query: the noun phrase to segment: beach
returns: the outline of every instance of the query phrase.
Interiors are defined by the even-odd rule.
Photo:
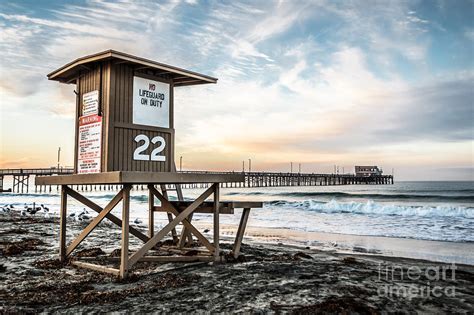
[[[60,264],[58,259],[59,243],[59,195],[54,186],[49,193],[0,194],[0,206],[14,208],[0,214],[0,279],[1,312],[109,312],[146,311],[178,312],[327,313],[378,313],[382,312],[469,313],[474,307],[474,246],[473,237],[474,217],[472,204],[473,182],[408,182],[381,186],[300,187],[244,189],[222,189],[222,200],[261,201],[264,206],[251,212],[242,247],[242,255],[236,261],[229,254],[242,210],[237,209],[234,215],[221,215],[221,247],[225,250],[221,263],[194,262],[192,258],[186,263],[139,263],[132,268],[132,276],[124,282],[113,276],[78,268],[69,263]],[[116,268],[121,242],[120,229],[105,219],[81,244],[70,258]],[[130,225],[145,233],[147,229],[147,197],[140,187],[134,187],[131,194]],[[68,201],[67,241],[71,242],[96,214],[89,210],[87,220],[79,220],[79,215],[88,209],[73,199]],[[212,215],[196,213],[192,223],[212,241]],[[105,205],[115,192],[97,189],[82,192],[99,205]],[[175,255],[169,247],[169,235],[151,255]],[[33,215],[20,211],[33,204],[49,208],[48,213],[42,210]],[[155,215],[155,229],[162,228],[167,222],[166,215]],[[141,240],[130,236],[130,250],[135,251],[142,245]],[[199,194],[199,189],[185,189],[183,195],[191,200]],[[196,244],[185,253],[189,256],[197,256],[200,244]],[[120,217],[120,206],[111,212]]]
[[[249,230],[249,238],[244,239],[243,254],[237,261],[230,259],[224,263],[140,263],[132,269],[133,275],[127,281],[120,281],[113,276],[76,268],[67,263],[62,266],[58,260],[58,218],[26,217],[15,212],[0,216],[1,257],[0,270],[1,285],[0,290],[1,311],[5,313],[32,312],[134,312],[239,312],[270,313],[328,313],[355,312],[359,313],[402,312],[469,313],[474,308],[474,266],[458,264],[453,268],[451,264],[365,253],[344,253],[337,250],[325,250],[305,246],[286,245],[278,235],[278,230],[262,230],[259,237],[264,243],[252,238],[255,231]],[[110,265],[120,246],[120,231],[105,221],[80,246],[72,257]],[[88,224],[70,219],[68,223],[68,240]],[[221,244],[226,252],[230,249],[231,234]],[[171,255],[164,241],[159,254]],[[132,250],[140,245],[139,239],[130,238]],[[195,255],[191,249],[188,255]]]

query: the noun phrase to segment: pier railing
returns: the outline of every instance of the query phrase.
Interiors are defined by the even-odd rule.
[[[275,172],[243,172],[195,171],[182,171],[182,173],[209,174],[225,174],[240,173],[245,175],[245,182],[229,183],[223,183],[222,188],[255,187],[274,187],[297,186],[320,186],[343,185],[359,185],[363,184],[380,185],[393,184],[393,175],[357,176],[354,174],[338,174]],[[66,167],[62,168],[50,167],[52,168],[4,169],[0,169],[0,192],[5,191],[10,191],[22,193],[25,191],[28,192],[29,180],[29,176],[48,176],[73,174],[73,168]],[[109,185],[97,185],[89,187],[82,187],[86,190],[112,190],[120,188]],[[13,189],[3,190],[3,182],[4,176],[13,176]],[[200,184],[190,184],[182,185],[182,188],[205,188],[207,184],[204,183]],[[35,191],[39,188],[40,192],[48,190],[44,187],[39,187],[35,186]],[[50,192],[52,187],[49,187]]]
[[[10,169],[0,169],[0,176],[23,175],[62,175],[73,174],[74,170],[73,168],[69,168],[65,167],[66,168],[59,167],[61,168],[57,168],[51,167],[53,168],[32,168]]]

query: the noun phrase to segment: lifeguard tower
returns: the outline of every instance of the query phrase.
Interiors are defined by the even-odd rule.
[[[216,78],[112,50],[79,58],[48,74],[48,79],[76,85],[74,175],[36,177],[36,185],[61,185],[60,236],[59,258],[63,262],[105,217],[122,228],[120,267],[116,268],[74,260],[73,264],[98,271],[107,272],[125,278],[130,268],[139,261],[169,262],[174,261],[222,261],[219,245],[219,214],[234,213],[234,208],[244,208],[234,244],[233,255],[238,257],[250,209],[262,207],[261,202],[220,202],[220,184],[231,182],[244,182],[244,174],[197,174],[176,172],[174,157],[175,130],[174,125],[174,89],[183,86],[217,83]],[[67,198],[72,197],[98,213],[78,237],[67,246],[66,237]],[[148,236],[129,225],[130,193],[133,185],[147,185],[149,200],[149,217]],[[206,250],[201,256],[144,256],[169,234],[173,235],[177,251],[184,248],[193,234]],[[121,189],[115,197],[103,208],[73,189],[73,185],[120,185]],[[193,201],[169,201],[165,185],[175,185],[179,192],[179,184],[207,183],[211,186]],[[198,212],[213,213],[213,238],[212,243],[191,223],[192,215]],[[166,212],[170,222],[158,232],[154,230],[154,212]],[[129,256],[129,233],[143,241],[143,246]],[[122,201],[122,218],[115,217],[111,211]],[[183,226],[179,238],[175,228],[179,223]],[[155,206],[155,197],[161,202],[160,206]],[[212,201],[205,201],[213,195]]]

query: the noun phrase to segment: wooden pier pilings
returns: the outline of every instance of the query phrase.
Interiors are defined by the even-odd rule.
[[[315,186],[350,185],[384,185],[393,184],[394,180],[392,175],[365,176],[356,176],[353,174],[325,174],[303,173],[287,173],[265,172],[245,172],[245,182],[225,183],[221,184],[221,188],[240,188],[263,187]],[[61,175],[72,174],[74,170],[67,168],[52,168],[50,169],[36,169],[0,170],[0,191],[4,190],[3,183],[4,176],[13,176],[13,192],[21,193],[28,192],[29,176],[43,175]],[[77,185],[76,189],[80,191],[109,191],[121,189],[120,185]],[[196,183],[192,184],[181,184],[182,188],[207,188],[209,184],[203,183]],[[211,174],[231,174],[237,172],[218,172],[196,171],[186,171],[182,173]],[[35,186],[35,192],[51,192],[54,187],[48,186]],[[133,188],[139,190],[147,188],[139,185]]]

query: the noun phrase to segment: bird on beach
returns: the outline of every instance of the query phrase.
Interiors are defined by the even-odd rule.
[[[20,214],[22,215],[20,216],[26,216],[26,212],[27,213],[25,210],[21,210]]]
[[[89,221],[92,217],[88,215],[84,214],[77,217],[79,218],[76,218],[80,221]]]
[[[133,222],[134,224],[139,225],[143,222],[138,218],[136,218]]]
[[[206,228],[203,232],[206,233],[210,232],[210,230]]]
[[[34,209],[32,208],[28,208],[27,212],[31,215],[34,215],[42,208],[36,207]]]
[[[41,204],[41,207],[44,212],[49,212],[49,208],[44,206],[45,205]]]
[[[88,211],[84,208],[83,208],[82,212],[77,216],[77,220],[82,221],[87,221],[91,219],[92,217],[90,216]]]
[[[1,207],[1,212],[6,213],[10,213],[12,209],[11,208],[10,206],[5,206]]]

